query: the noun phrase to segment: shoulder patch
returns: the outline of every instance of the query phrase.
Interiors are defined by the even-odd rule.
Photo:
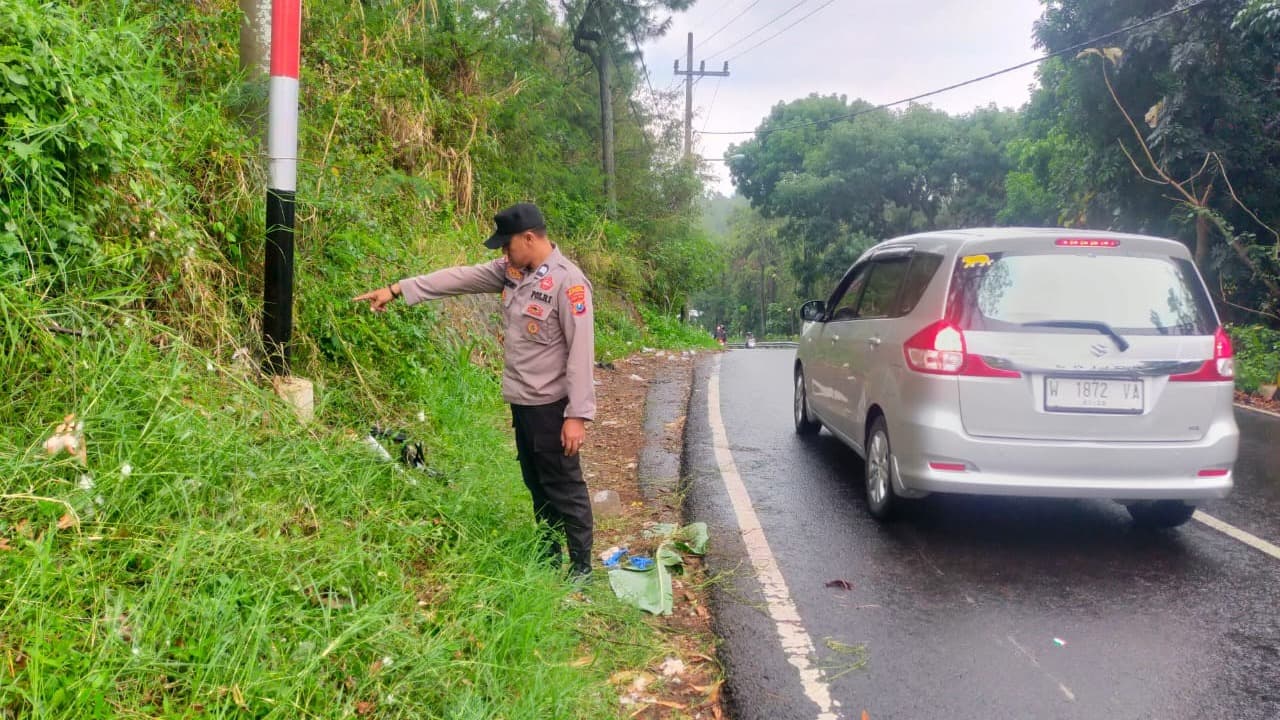
[[[569,300],[574,315],[583,315],[587,310],[586,293],[585,286],[581,285],[575,285],[570,287],[566,290],[566,294]]]

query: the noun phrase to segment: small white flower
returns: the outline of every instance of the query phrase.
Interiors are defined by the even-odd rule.
[[[425,412],[421,411],[420,410],[417,414],[417,419],[420,423],[426,420]]]
[[[137,657],[141,655],[141,649],[135,644],[132,648],[132,652],[133,656]]]
[[[394,662],[392,657],[388,656],[384,656],[381,661],[383,668],[390,667]]]
[[[105,504],[105,500],[103,496],[99,495],[94,498],[94,503],[101,506]]]
[[[88,474],[82,474],[77,485],[79,489],[87,491],[92,490],[95,486],[93,478]]]
[[[385,701],[388,705],[396,703],[396,697],[392,694],[388,694]]]
[[[120,472],[123,477],[129,477],[132,472],[132,467],[130,463],[126,463],[121,466]]]
[[[206,370],[209,372],[214,372],[215,369],[213,363],[207,359],[206,364]]]

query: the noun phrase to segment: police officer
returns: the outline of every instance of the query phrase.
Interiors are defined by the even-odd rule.
[[[487,248],[503,250],[503,257],[475,266],[450,268],[406,279],[353,298],[367,303],[378,313],[397,297],[410,304],[461,294],[501,292],[505,362],[502,386],[504,400],[511,404],[517,450],[523,478],[531,494],[536,519],[542,525],[546,554],[557,564],[560,560],[560,536],[566,537],[573,578],[590,578],[593,520],[587,487],[582,476],[579,453],[586,436],[585,425],[595,414],[592,286],[581,270],[548,239],[544,218],[535,205],[521,202],[494,215],[495,231],[484,243]]]

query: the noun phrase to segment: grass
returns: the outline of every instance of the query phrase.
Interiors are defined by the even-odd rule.
[[[377,347],[351,353],[352,366],[320,376],[319,423],[303,427],[283,403],[238,368],[185,343],[170,330],[127,312],[93,325],[94,307],[79,303],[51,306],[32,294],[5,299],[4,333],[23,342],[4,357],[4,376],[22,380],[2,415],[8,427],[0,457],[4,496],[0,513],[0,717],[311,717],[545,718],[612,717],[618,712],[607,679],[617,669],[642,666],[663,650],[634,612],[618,606],[600,582],[585,603],[573,598],[557,571],[536,563],[534,530],[493,372],[464,362],[444,344],[423,348],[380,370],[370,359]],[[376,459],[351,419],[367,392],[382,391],[397,410],[388,416],[427,446],[432,472],[413,471]],[[70,411],[84,423],[88,467],[67,454],[48,458],[41,443]],[[85,336],[47,333],[41,326],[51,314],[84,318]],[[390,317],[388,345],[403,346],[395,328],[411,326],[408,317]],[[625,640],[599,645],[599,636]]]
[[[349,302],[356,293],[434,267],[482,260],[483,213],[458,210],[466,197],[438,197],[439,172],[406,174],[389,167],[386,146],[364,140],[384,134],[364,95],[342,104],[333,88],[352,86],[308,67],[301,155],[300,191],[293,370],[316,383],[316,421],[304,426],[235,353],[257,348],[262,214],[255,137],[234,118],[236,3],[84,2],[51,5],[23,0],[1,11],[24,30],[25,55],[4,58],[7,67],[41,67],[13,110],[39,121],[0,130],[0,144],[20,140],[29,157],[0,162],[3,216],[21,219],[0,224],[0,376],[5,384],[0,437],[0,718],[608,718],[621,713],[609,677],[644,665],[668,652],[637,612],[618,604],[602,580],[578,598],[554,569],[538,563],[528,494],[520,479],[499,382],[501,359],[492,299],[435,303],[374,316]],[[648,333],[625,299],[599,282],[599,359],[683,342],[668,332]],[[403,430],[426,447],[430,473],[380,461],[362,439],[374,423]],[[350,54],[349,38],[320,32],[321,21],[361,14],[363,5],[336,1],[313,4],[312,54]],[[404,64],[390,43],[359,74],[379,80],[359,90],[379,99],[389,89],[422,85],[415,67],[385,78],[376,68]],[[84,425],[86,460],[45,453],[44,440],[72,412]],[[571,256],[602,241],[558,236]],[[62,97],[93,99],[92,109],[66,115]],[[58,131],[35,155],[32,138]]]

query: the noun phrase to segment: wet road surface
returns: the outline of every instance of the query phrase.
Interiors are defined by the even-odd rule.
[[[716,381],[729,451],[799,618],[813,648],[807,662],[818,669],[836,717],[877,720],[1214,718],[1273,720],[1280,717],[1280,560],[1194,521],[1173,532],[1134,530],[1123,507],[1110,502],[935,495],[912,505],[902,520],[882,526],[868,517],[859,481],[863,463],[828,432],[805,440],[792,433],[790,376],[794,350],[735,350],[720,356]],[[714,453],[708,415],[708,388],[718,364],[712,359],[699,366],[687,421],[686,456],[690,515],[711,526],[713,593],[732,710],[737,720],[817,718],[820,710],[786,651],[744,544]],[[1234,495],[1202,506],[1203,511],[1266,540],[1280,545],[1280,419],[1238,409],[1243,439]]]

